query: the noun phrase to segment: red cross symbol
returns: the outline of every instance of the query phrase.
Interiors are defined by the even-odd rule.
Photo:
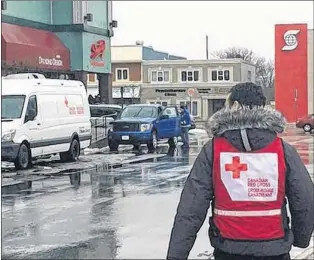
[[[248,167],[247,168],[247,164],[241,164],[240,162],[240,158],[239,156],[235,156],[233,157],[232,158],[232,164],[226,164],[225,167],[225,171],[231,171],[232,173],[232,178],[235,179],[239,179],[240,177],[241,171],[247,171]]]
[[[66,106],[67,108],[68,106],[68,101],[66,97],[65,98],[64,102]]]

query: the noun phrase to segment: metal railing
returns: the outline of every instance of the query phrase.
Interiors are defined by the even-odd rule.
[[[112,127],[109,123],[114,121],[114,116],[116,116],[116,114],[111,114],[113,115],[109,115],[98,117],[93,117],[91,118],[92,136],[92,143],[94,143],[100,140],[107,138],[109,128],[110,129],[112,129]]]

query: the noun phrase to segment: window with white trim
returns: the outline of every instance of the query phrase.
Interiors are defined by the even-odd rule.
[[[151,71],[151,82],[155,83],[170,82],[170,71],[166,70],[162,70],[164,71]]]
[[[226,69],[225,70],[221,69],[223,70],[212,70],[210,71],[211,75],[210,74],[211,78],[211,81],[230,81],[230,70]]]
[[[180,81],[183,82],[199,82],[200,80],[200,70],[181,70],[180,77]]]
[[[199,116],[199,109],[198,111],[199,106],[199,102],[194,100],[194,102],[193,100],[191,104],[190,101],[182,101],[179,103],[180,107],[182,106],[186,106],[187,110],[191,113],[191,115],[196,117]]]
[[[129,69],[127,68],[120,68],[122,69],[118,68],[120,69],[116,69],[116,77],[115,75],[116,81],[125,81],[129,80]]]

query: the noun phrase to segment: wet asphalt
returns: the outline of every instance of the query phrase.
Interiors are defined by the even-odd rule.
[[[2,194],[2,259],[18,259],[22,258],[33,259],[144,259],[165,259],[171,229],[179,198],[186,178],[205,140],[200,141],[195,138],[189,150],[175,149],[169,149],[167,145],[163,145],[156,157],[152,156],[143,162],[134,163],[115,168],[85,171],[54,176],[34,181],[30,189],[9,194]],[[313,175],[313,136],[297,135],[293,133],[283,137],[297,148],[312,175]],[[189,258],[205,259],[211,256],[212,251],[207,236],[207,221],[200,232]],[[293,254],[300,253],[296,248]]]

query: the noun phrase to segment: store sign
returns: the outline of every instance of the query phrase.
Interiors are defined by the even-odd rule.
[[[123,98],[139,98],[140,96],[140,87],[129,87],[125,86],[127,87],[123,87]],[[112,98],[122,98],[121,95],[121,87],[114,87],[116,88],[112,88]]]
[[[102,67],[105,65],[104,58],[105,54],[106,44],[105,40],[99,40],[95,43],[91,44],[90,51],[90,64],[95,67]]]
[[[38,64],[41,65],[45,65],[57,67],[61,67],[63,66],[63,62],[60,55],[56,55],[56,57],[54,58],[47,58],[40,56],[38,58]]]
[[[156,89],[155,92],[158,93],[163,93],[165,97],[166,96],[177,96],[177,93],[186,93],[186,90],[184,89]]]

